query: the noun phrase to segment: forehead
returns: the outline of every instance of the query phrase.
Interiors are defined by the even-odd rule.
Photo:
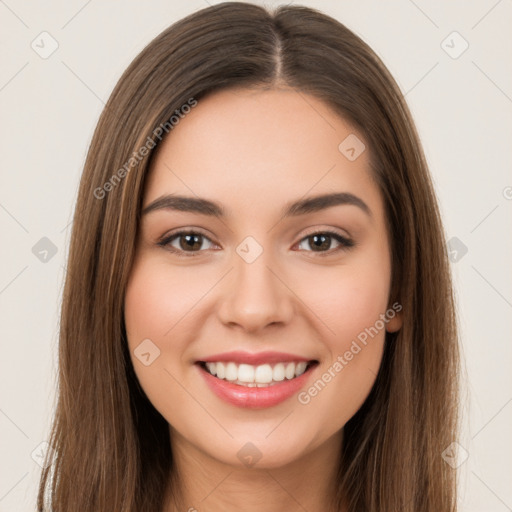
[[[182,118],[160,145],[146,183],[145,204],[166,193],[180,193],[218,199],[225,204],[228,211],[230,203],[238,211],[244,206],[261,207],[265,204],[280,204],[303,196],[331,192],[348,192],[364,197],[365,202],[380,206],[380,193],[371,177],[368,151],[364,150],[364,138],[323,102],[315,97],[290,89],[257,90],[235,89],[217,92],[199,101],[197,106]],[[345,153],[353,147],[356,152],[354,160],[354,151]]]

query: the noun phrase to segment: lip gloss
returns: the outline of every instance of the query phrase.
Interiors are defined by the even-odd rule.
[[[311,372],[315,365],[308,367],[304,373],[298,377],[288,380],[281,381],[265,387],[248,387],[232,383],[223,379],[220,379],[212,375],[205,369],[199,365],[196,365],[209,387],[218,397],[234,406],[245,408],[265,408],[274,406],[286,400],[300,390],[304,385],[310,376]]]

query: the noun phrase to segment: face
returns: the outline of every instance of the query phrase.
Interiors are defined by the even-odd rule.
[[[290,89],[276,90],[231,90],[218,92],[200,101],[161,144],[147,179],[136,254],[125,297],[125,321],[131,357],[137,377],[148,398],[170,425],[171,442],[179,442],[225,464],[241,466],[248,456],[259,457],[258,467],[278,468],[328,444],[359,409],[372,388],[381,360],[386,332],[401,328],[400,307],[389,304],[391,261],[382,196],[370,173],[368,151],[363,149],[364,138],[319,99]]]

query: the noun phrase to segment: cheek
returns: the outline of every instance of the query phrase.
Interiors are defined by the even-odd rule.
[[[325,339],[333,357],[339,353],[348,349],[352,341],[374,325],[386,311],[388,306],[390,268],[388,259],[384,258],[385,252],[379,252],[381,258],[374,258],[371,252],[364,258],[354,258],[354,263],[343,266],[335,270],[317,272],[313,281],[309,279],[307,284],[303,282],[298,293],[315,314],[319,323],[325,326],[320,330],[325,333]],[[378,325],[382,329],[381,321]]]
[[[200,297],[198,291],[189,278],[197,279],[192,273],[186,274],[183,268],[170,269],[169,266],[149,258],[135,264],[132,270],[125,297],[125,321],[128,337],[131,343],[136,344],[146,338],[161,340],[168,337],[185,316],[193,315],[193,309]],[[207,290],[206,286],[207,280],[203,285],[203,293]]]
[[[158,390],[169,385],[168,379],[163,372],[166,367],[173,373],[173,365],[178,363],[180,355],[179,338],[174,337],[172,345],[165,342],[172,336],[174,327],[184,314],[183,310],[187,301],[182,298],[186,295],[186,287],[175,288],[177,281],[169,278],[169,271],[150,258],[140,258],[133,266],[127,287],[124,303],[124,316],[129,350],[135,372],[143,388],[153,403],[158,402]]]
[[[168,264],[164,265],[157,258],[145,257],[135,261],[127,287],[124,303],[124,316],[130,355],[135,373],[143,389],[153,406],[170,422],[180,418],[179,411],[188,406],[188,398],[179,383],[183,381],[181,370],[182,360],[188,341],[183,332],[193,333],[194,307],[200,298],[195,287],[184,276],[184,268],[171,269]],[[140,355],[149,353],[149,362]]]
[[[142,387],[155,407],[170,421],[188,399],[178,382],[184,382],[186,370],[190,364],[189,350],[202,324],[204,297],[219,280],[219,276],[206,267],[170,265],[166,257],[146,255],[136,260],[132,268],[126,291],[124,303],[124,316],[129,350],[135,373]],[[150,352],[150,364],[146,366],[147,360],[138,357],[142,353]],[[169,396],[173,397],[172,402],[175,407],[169,408]],[[158,355],[153,360],[153,353]]]
[[[385,340],[386,326],[381,315],[385,315],[388,308],[388,299],[390,280],[390,261],[385,258],[386,252],[380,248],[373,253],[368,251],[366,258],[360,258],[352,265],[348,264],[335,273],[317,274],[316,286],[302,289],[301,293],[308,297],[306,301],[313,311],[318,312],[318,327],[324,333],[323,342],[326,353],[326,357],[317,376],[317,380],[298,397],[300,403],[304,405],[304,412],[309,418],[324,417],[322,428],[326,436],[335,432],[349,420],[359,409],[368,395],[373,385],[381,363]]]
[[[374,326],[380,315],[386,312],[389,290],[387,281],[381,273],[368,271],[366,272],[355,272],[348,277],[343,284],[343,289],[340,291],[337,306],[338,306],[338,314],[335,324],[335,331],[340,333],[341,337],[344,341],[357,338],[363,332],[370,327]]]

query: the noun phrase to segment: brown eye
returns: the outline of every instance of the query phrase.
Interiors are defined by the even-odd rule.
[[[157,244],[181,256],[183,255],[190,256],[194,256],[198,255],[189,253],[201,253],[204,249],[203,245],[206,241],[212,245],[214,245],[208,237],[201,233],[193,231],[180,231],[164,238]],[[176,246],[176,242],[178,242],[178,246]],[[205,247],[208,249],[212,247]]]
[[[326,250],[330,248],[331,243],[332,239],[329,235],[320,234],[316,234],[308,237],[309,246],[315,251],[322,250]]]
[[[202,245],[202,235],[196,234],[188,234],[184,235],[179,235],[180,248],[184,250],[190,249],[195,251],[200,249]]]
[[[319,232],[313,233],[302,239],[299,244],[299,248],[305,241],[312,250],[306,252],[329,253],[334,252],[352,247],[354,246],[354,242],[343,236],[335,232],[324,231],[326,232]],[[339,244],[337,248],[330,251],[333,240]]]
[[[215,244],[205,235],[199,232],[191,231],[180,231],[166,237],[157,244],[180,256],[196,256],[201,254],[204,250],[212,248]],[[355,245],[353,241],[335,232],[325,231],[310,234],[301,240],[299,244],[299,249],[302,244],[307,243],[310,249],[305,252],[314,252],[320,255],[327,255],[342,250],[347,249]],[[334,240],[339,245],[332,250],[332,244]],[[203,248],[204,242],[211,243],[210,247]]]

